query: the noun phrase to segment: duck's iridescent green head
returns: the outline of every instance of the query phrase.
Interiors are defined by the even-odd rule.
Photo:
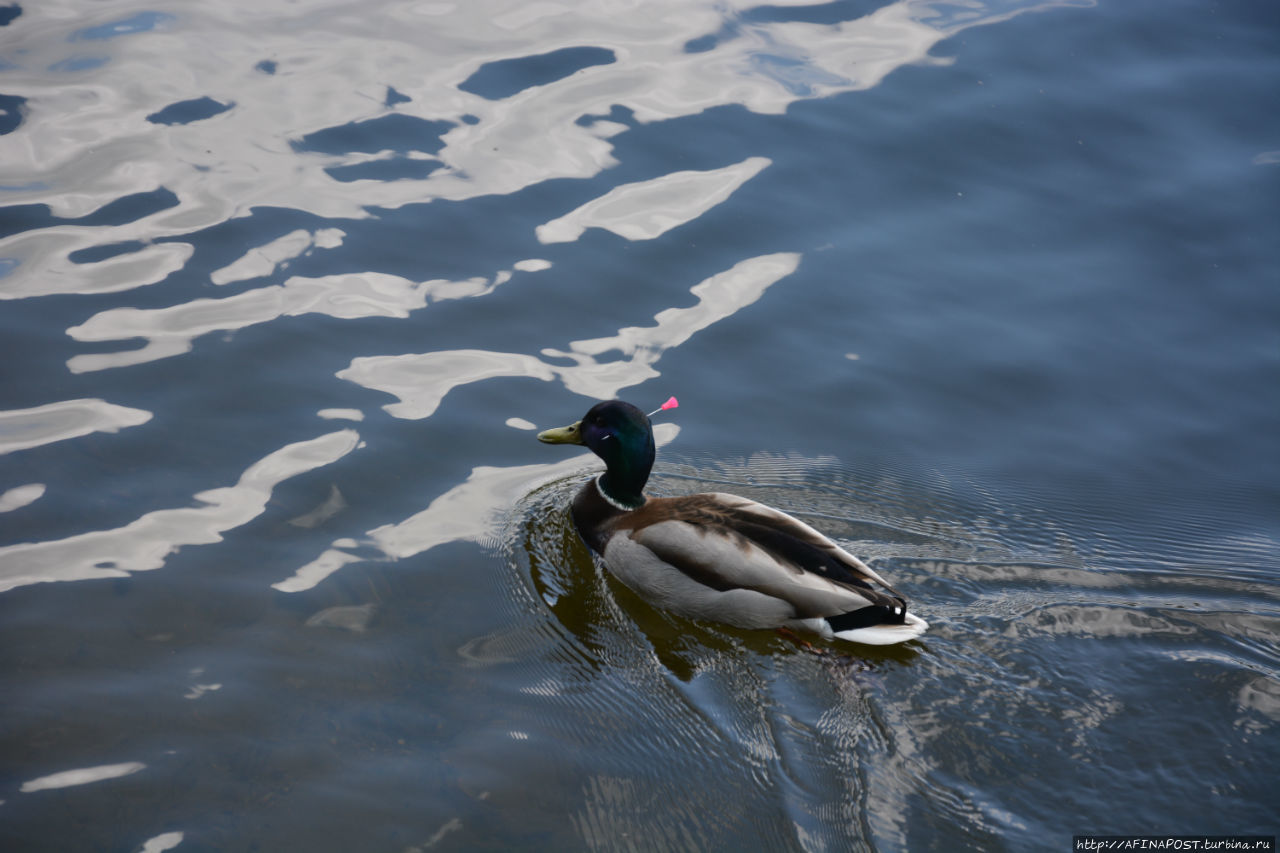
[[[650,421],[644,412],[629,403],[613,400],[597,404],[578,422],[569,426],[540,432],[536,438],[545,443],[585,445],[604,461],[607,469],[599,483],[608,497],[628,508],[644,504],[643,490],[655,458],[655,446]]]

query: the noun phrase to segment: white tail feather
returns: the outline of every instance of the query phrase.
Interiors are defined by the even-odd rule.
[[[889,645],[904,642],[921,636],[928,629],[928,622],[908,612],[903,624],[887,624],[847,630],[834,633],[834,637],[846,641],[872,645]]]

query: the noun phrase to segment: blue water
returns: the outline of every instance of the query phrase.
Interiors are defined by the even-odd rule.
[[[1268,2],[836,2],[814,5],[266,2],[232,5],[48,0],[0,6],[0,850],[1068,850],[1074,833],[1277,833],[1280,659],[1280,8]],[[733,490],[794,512],[874,563],[932,626],[906,647],[803,649],[783,637],[685,621],[649,608],[592,561],[563,511],[594,459],[536,443],[533,431],[574,421],[597,399],[620,396],[651,409],[674,393],[682,406],[661,420],[653,493]]]

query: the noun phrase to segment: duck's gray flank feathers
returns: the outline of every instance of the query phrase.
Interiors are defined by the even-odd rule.
[[[707,494],[674,499],[651,499],[642,508],[614,519],[611,526],[617,539],[626,536],[658,558],[653,571],[676,571],[703,588],[703,593],[749,590],[783,601],[790,609],[789,618],[840,617],[855,610],[872,609],[860,622],[902,622],[906,608],[905,601],[875,573],[823,535],[791,517],[754,502],[726,494]],[[678,603],[667,606],[680,610]]]

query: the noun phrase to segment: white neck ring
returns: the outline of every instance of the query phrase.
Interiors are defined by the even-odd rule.
[[[634,508],[625,505],[608,495],[601,484],[601,480],[604,475],[600,474],[594,480],[597,492],[606,502],[616,509],[623,511],[633,511]]]

